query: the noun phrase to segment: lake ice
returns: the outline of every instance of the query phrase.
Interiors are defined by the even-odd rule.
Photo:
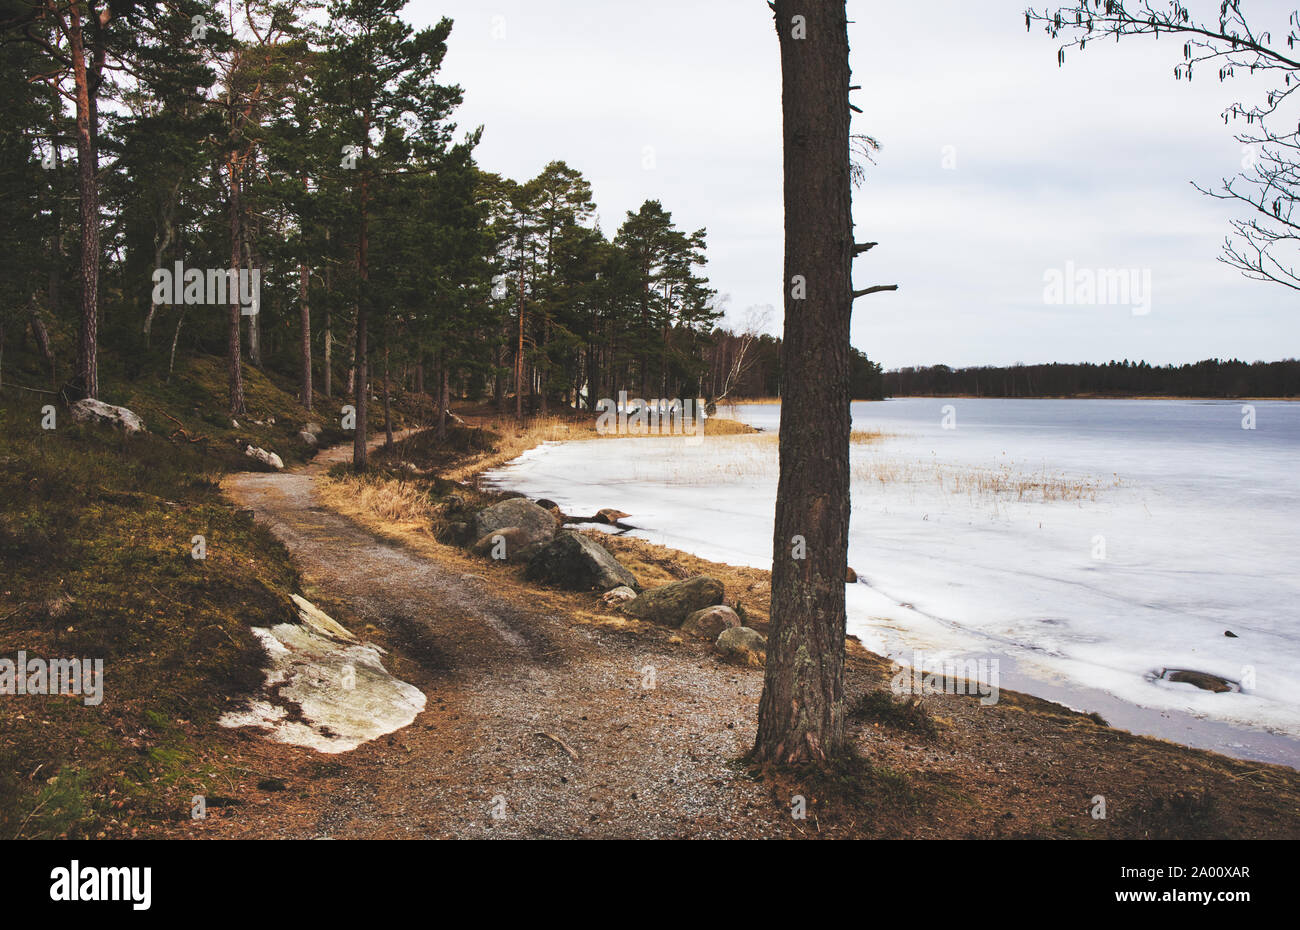
[[[1001,683],[1102,713],[1118,725],[1247,756],[1297,764],[1300,717],[1300,581],[1293,567],[1300,520],[1300,403],[1253,402],[1254,429],[1243,429],[1243,403],[1166,400],[1022,400],[911,398],[853,405],[853,429],[886,433],[881,441],[854,445],[850,561],[862,583],[848,586],[849,629],[867,648],[908,664],[918,650],[930,659],[976,655],[1001,657],[1018,677]],[[757,436],[708,437],[701,443],[640,437],[546,444],[485,477],[486,482],[557,502],[567,513],[591,513],[605,506],[624,510],[642,538],[728,563],[770,567],[780,407],[753,405],[721,411],[769,432]],[[1153,678],[1164,668],[1196,668],[1243,684],[1243,693],[1215,694]],[[1205,732],[1183,736],[1168,720],[1206,720]],[[1251,731],[1286,737],[1268,744],[1250,736]]]

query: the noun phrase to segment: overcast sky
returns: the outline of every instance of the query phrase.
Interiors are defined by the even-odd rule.
[[[1171,77],[1182,46],[1140,38],[1097,44],[1057,65],[1056,45],[1037,27],[1026,33],[1022,0],[849,0],[856,105],[854,129],[879,138],[883,148],[854,200],[858,237],[882,243],[855,263],[856,286],[896,282],[902,289],[856,302],[852,342],[885,366],[1143,359],[1159,364],[1219,356],[1269,360],[1300,355],[1300,295],[1276,285],[1248,281],[1217,260],[1231,208],[1192,189],[1191,179],[1210,185],[1240,169],[1243,152],[1219,114],[1250,87],[1242,81],[1220,84],[1210,68],[1190,84]],[[444,77],[465,87],[460,127],[486,126],[478,157],[482,167],[523,181],[553,159],[563,159],[590,179],[606,235],[647,198],[660,199],[682,229],[708,228],[708,276],[738,321],[750,306],[774,306],[769,330],[779,333],[782,299],[781,127],[779,54],[770,11],[762,0],[413,0],[406,13],[419,26],[446,15],[455,20]],[[1045,272],[1075,269],[1150,269],[1150,313],[1136,315],[1130,306],[1050,305],[1044,301]],[[1256,0],[1245,6],[1281,27],[1292,3]]]

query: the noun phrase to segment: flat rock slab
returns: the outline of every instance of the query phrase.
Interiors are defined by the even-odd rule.
[[[267,699],[253,699],[247,709],[226,713],[219,724],[232,728],[248,726],[266,729],[271,740],[333,754],[351,751],[366,742],[408,726],[425,707],[426,697],[419,689],[390,675],[382,664],[378,648],[366,644],[344,645],[323,635],[312,625],[283,624],[253,630],[272,660],[265,684],[266,691],[274,689],[281,699],[301,706],[301,718],[291,717],[286,708]]]

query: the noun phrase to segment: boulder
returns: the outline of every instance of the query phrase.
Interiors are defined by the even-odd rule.
[[[766,638],[755,629],[739,626],[726,629],[717,637],[716,646],[722,653],[724,660],[737,664],[755,667],[765,666],[766,656]]]
[[[71,405],[70,411],[74,421],[108,424],[122,427],[127,435],[144,431],[145,425],[139,416],[127,408],[111,405],[97,399],[85,398]]]
[[[318,443],[317,435],[307,430],[299,431],[298,438],[309,446],[314,446]]]
[[[846,583],[850,584],[854,584],[858,582],[858,576],[855,570],[851,567],[847,567],[846,572]]]
[[[495,558],[494,552],[503,552],[505,556],[504,561],[518,563],[526,560],[526,554],[534,545],[531,536],[519,527],[509,527],[487,533],[475,542],[472,548],[473,554],[488,558]]]
[[[641,619],[676,627],[681,625],[688,616],[696,611],[723,603],[725,590],[722,581],[706,576],[699,576],[652,589],[642,594],[635,600],[625,605],[623,609],[628,615]]]
[[[612,508],[604,508],[597,512],[594,522],[598,522],[610,525],[617,525],[621,520],[631,515]]]
[[[685,633],[715,641],[724,630],[742,625],[739,617],[732,608],[725,605],[717,605],[698,610],[690,614],[683,623],[681,629]]]
[[[573,590],[608,590],[622,585],[638,591],[640,586],[633,575],[623,566],[600,544],[578,533],[565,531],[531,554],[525,574],[528,579],[542,582]]]
[[[1159,677],[1166,681],[1189,684],[1214,693],[1240,692],[1240,685],[1236,682],[1214,674],[1190,669],[1164,669]]]
[[[303,430],[314,435],[317,435],[323,431],[323,427],[321,424],[314,422],[308,422]]]
[[[604,593],[600,600],[601,605],[608,608],[617,607],[636,598],[637,592],[630,587],[623,584]]]
[[[245,449],[245,454],[271,468],[278,471],[284,469],[284,464],[281,458],[276,454],[248,444]]]
[[[472,538],[477,541],[492,533],[512,527],[520,531],[516,538],[520,548],[536,543],[548,541],[554,537],[558,526],[555,516],[523,497],[502,501],[479,512],[474,516]]]

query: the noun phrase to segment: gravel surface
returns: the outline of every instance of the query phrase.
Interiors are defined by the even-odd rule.
[[[307,468],[287,473],[237,475],[227,481],[228,494],[268,525],[294,556],[310,595],[345,608],[344,620],[361,636],[369,624],[393,650],[394,673],[422,688],[430,703],[410,727],[332,759],[305,788],[259,810],[212,822],[205,831],[212,835],[320,838],[459,837],[747,837],[786,834],[789,822],[762,789],[731,762],[749,748],[762,675],[723,665],[697,649],[686,655],[655,642],[581,626],[495,593],[486,580],[383,540],[318,503],[312,485],[323,470],[348,452],[330,449]],[[266,763],[301,767],[304,750],[268,746],[261,753]]]

